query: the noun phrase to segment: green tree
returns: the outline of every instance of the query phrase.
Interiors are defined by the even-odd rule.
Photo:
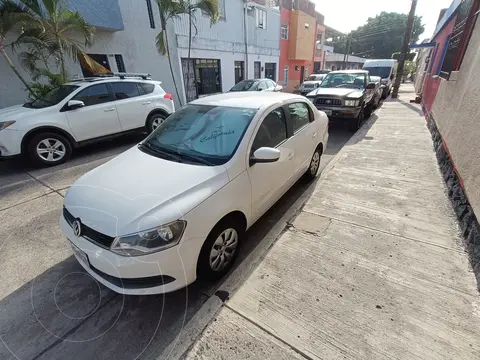
[[[369,18],[366,24],[352,31],[349,35],[351,39],[350,52],[355,55],[371,58],[382,58],[386,59],[391,58],[392,54],[402,50],[403,39],[408,15],[397,13],[382,12],[374,18]],[[411,42],[417,42],[420,36],[424,31],[424,27],[422,24],[422,17],[415,16],[412,38]],[[345,53],[346,49],[346,38],[337,38],[329,44],[334,46],[336,52],[341,53]]]
[[[34,49],[49,53],[52,55],[58,55],[58,62],[60,70],[60,75],[63,82],[67,81],[68,75],[66,69],[66,58],[67,56],[79,62],[85,57],[84,49],[92,45],[95,27],[89,25],[80,13],[69,10],[65,0],[18,0],[19,7],[22,8],[25,30],[18,40],[18,43],[28,44]],[[78,36],[82,39],[78,41]]]
[[[158,52],[168,58],[170,70],[176,93],[180,103],[182,104],[172,65],[167,29],[167,21],[175,19],[179,19],[181,15],[187,15],[189,23],[189,38],[188,61],[188,68],[187,72],[189,75],[190,58],[192,38],[192,30],[195,25],[195,14],[197,10],[199,10],[209,17],[212,24],[218,21],[218,4],[217,0],[201,0],[193,2],[192,0],[156,0],[159,9],[161,22],[161,31],[156,38],[156,44]]]
[[[21,26],[19,26],[20,21],[22,20],[23,12],[22,8],[16,3],[12,1],[8,0],[0,0],[0,52],[5,59],[12,70],[29,91],[30,93],[34,93],[33,92],[30,86],[20,73],[10,58],[5,49],[8,45],[5,44],[6,39],[7,35],[11,34],[16,26],[18,30],[21,30]]]

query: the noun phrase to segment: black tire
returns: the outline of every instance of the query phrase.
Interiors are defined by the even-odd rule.
[[[312,156],[311,161],[309,167],[305,173],[303,178],[307,181],[313,181],[317,176],[320,168],[322,152],[321,145],[319,145],[315,150]]]
[[[27,151],[29,157],[36,166],[55,166],[65,162],[72,156],[72,145],[68,139],[62,135],[50,132],[35,134],[27,144]],[[38,149],[45,149],[43,157],[39,153]],[[51,145],[50,149],[47,144]],[[63,151],[63,155],[59,154]],[[51,160],[47,160],[50,156]]]
[[[382,93],[381,99],[384,100],[388,97],[389,93],[390,92],[386,89],[388,88],[384,88],[383,92]]]
[[[364,115],[365,119],[371,118],[370,117],[373,112],[373,103],[369,105],[365,108]]]
[[[167,117],[167,116],[161,113],[155,113],[151,115],[150,115],[147,121],[147,126],[146,124],[147,130],[147,131],[149,134],[153,132],[156,128],[155,124],[158,120],[160,123],[160,124],[164,122]]]
[[[355,132],[359,129],[360,129],[364,122],[365,118],[365,109],[366,108],[362,107],[356,119],[350,121],[348,127],[351,132]]]
[[[245,233],[245,225],[235,217],[227,217],[227,218],[219,222],[211,231],[202,247],[197,264],[197,274],[200,278],[210,280],[215,280],[224,276],[231,268],[234,263],[236,258]],[[212,254],[213,248],[218,238],[228,229],[234,229],[237,235],[237,241],[235,250],[229,259],[229,261],[223,268],[215,270],[212,264],[215,260],[210,261]],[[224,254],[229,253],[225,247]],[[217,250],[220,250],[217,245],[216,244]]]

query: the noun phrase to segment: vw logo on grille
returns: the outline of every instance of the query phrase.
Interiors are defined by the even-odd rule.
[[[75,236],[80,237],[82,232],[82,225],[79,219],[76,219],[72,224],[72,228]]]
[[[326,100],[326,104],[330,104],[333,102],[330,100]]]

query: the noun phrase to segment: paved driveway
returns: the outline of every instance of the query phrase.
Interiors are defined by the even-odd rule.
[[[178,336],[183,324],[189,320],[220,284],[195,283],[186,289],[169,294],[154,296],[125,296],[117,294],[100,285],[83,271],[76,261],[59,228],[58,223],[66,190],[82,174],[102,164],[139,141],[141,137],[130,137],[81,150],[73,160],[66,164],[54,168],[42,169],[32,169],[21,162],[0,162],[0,304],[0,360],[18,359],[22,360],[39,359],[152,359]],[[306,185],[298,182],[249,232],[248,243],[243,247],[238,264],[257,246],[264,236],[285,212],[306,189]],[[331,132],[329,146],[322,159],[323,168],[351,136],[343,130],[333,128]]]

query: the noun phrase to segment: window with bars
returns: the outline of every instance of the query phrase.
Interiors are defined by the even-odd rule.
[[[441,66],[440,77],[448,80],[452,71],[457,71],[460,67],[466,47],[470,38],[474,22],[475,11],[478,7],[478,2],[474,0],[462,0],[462,1],[458,8],[454,27],[446,45],[446,52]]]
[[[150,23],[150,26],[153,30],[155,27],[155,21],[154,17],[152,4],[151,0],[146,0],[147,5],[147,9]]]
[[[265,10],[257,8],[255,8],[256,27],[258,28],[265,29],[267,28],[267,13]]]
[[[116,54],[115,57],[115,59],[117,67],[118,72],[122,72],[125,73],[126,71],[125,65],[123,60],[123,56],[120,54]]]
[[[234,61],[235,80],[235,84],[239,83],[240,81],[244,80],[244,61]]]
[[[281,33],[280,35],[282,40],[288,40],[288,36],[289,28],[288,24],[282,24],[281,27]]]

